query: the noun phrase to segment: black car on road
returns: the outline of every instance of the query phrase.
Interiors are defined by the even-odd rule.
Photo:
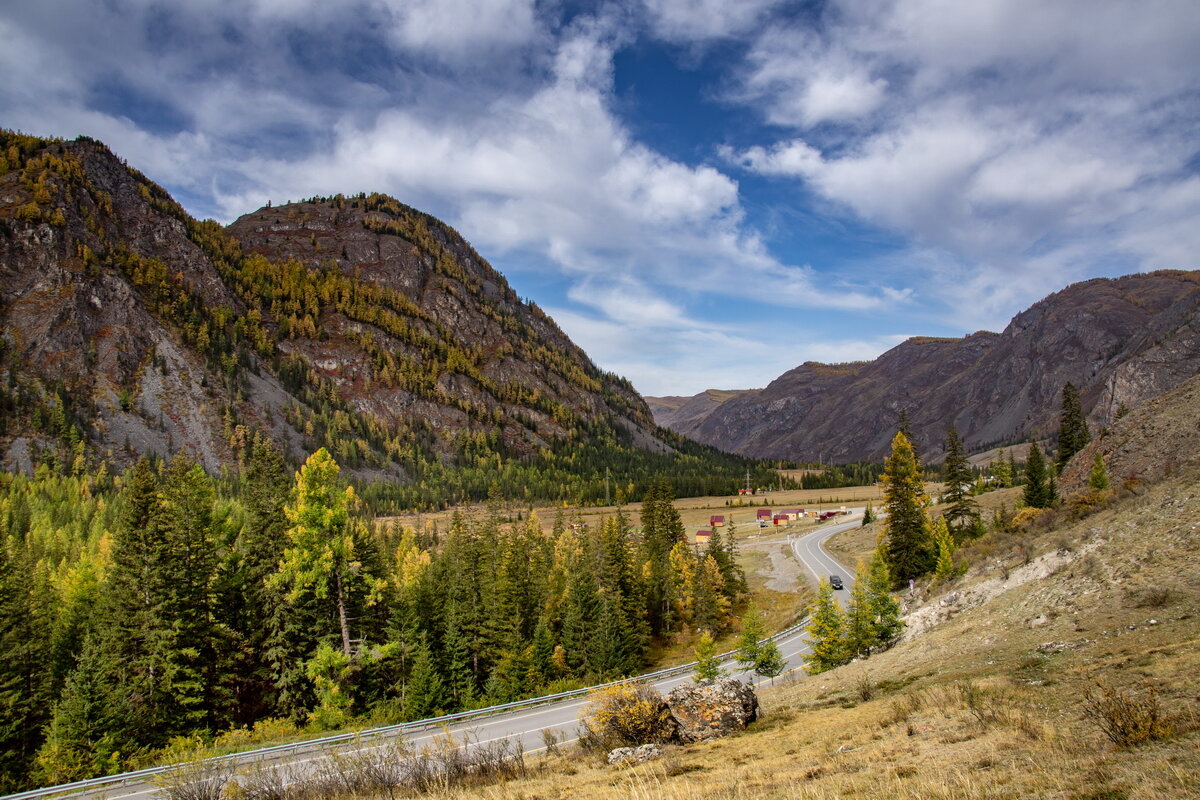
[[[832,589],[837,590],[841,590],[844,588],[842,578],[838,575],[829,575],[829,581]]]

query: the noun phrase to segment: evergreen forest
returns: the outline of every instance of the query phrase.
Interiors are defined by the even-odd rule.
[[[669,485],[662,481],[645,489],[638,523],[622,510],[592,527],[561,515],[545,530],[534,514],[502,525],[497,510],[473,519],[456,514],[443,530],[430,523],[420,530],[376,524],[328,451],[319,450],[295,473],[267,437],[253,435],[241,472],[215,479],[184,455],[167,462],[141,459],[126,473],[55,471],[44,465],[34,475],[0,474],[0,788],[6,791],[73,780],[153,763],[187,743],[227,745],[357,725],[384,724],[488,705],[634,673],[646,666],[654,645],[683,630],[724,631],[747,594],[732,536],[718,534],[703,550],[687,543]]]

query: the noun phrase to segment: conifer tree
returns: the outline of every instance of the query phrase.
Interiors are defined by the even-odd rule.
[[[647,617],[652,635],[658,635],[672,630],[674,624],[673,607],[676,601],[673,590],[676,577],[671,568],[671,553],[677,544],[686,544],[686,539],[681,519],[673,504],[673,492],[664,481],[656,484],[647,491],[642,507],[642,559],[644,566],[647,608]]]
[[[804,657],[806,671],[815,674],[840,666],[848,661],[846,643],[845,618],[834,597],[833,589],[827,580],[822,579],[819,584],[818,592],[813,604],[809,623],[806,629],[812,651]]]
[[[910,443],[903,433],[896,433],[883,477],[885,504],[887,509],[886,534],[889,569],[898,585],[925,574],[933,568],[936,558],[929,532],[929,523],[925,508],[928,497],[925,492],[919,463]]]
[[[1102,454],[1097,450],[1089,474],[1089,484],[1090,488],[1098,490],[1107,490],[1110,486],[1110,481],[1105,463]]]
[[[47,731],[47,738],[38,753],[34,778],[41,785],[61,784],[115,772],[119,769],[119,755],[114,731],[118,728],[112,716],[114,710],[110,695],[113,688],[106,682],[113,668],[102,661],[107,656],[93,637],[88,637],[83,646],[78,666],[67,680],[62,696],[54,706],[53,717]]]
[[[409,720],[425,719],[435,715],[443,704],[444,684],[438,672],[427,640],[423,636],[416,646],[411,675],[404,688],[403,701],[403,716]]]
[[[884,551],[882,547],[877,547],[868,566],[867,578],[865,582],[867,599],[870,607],[874,628],[874,639],[873,650],[887,649],[897,640],[903,628],[899,604],[891,593],[893,583]]]
[[[933,525],[933,538],[938,552],[935,570],[935,575],[939,578],[946,578],[953,574],[955,569],[953,558],[955,543],[944,516],[937,519]]]
[[[183,454],[175,457],[163,477],[155,528],[164,548],[158,554],[156,582],[164,628],[160,630],[158,657],[166,665],[163,688],[169,698],[164,716],[168,735],[214,730],[227,725],[229,701],[221,671],[228,664],[223,646],[228,640],[216,619],[214,603],[218,564],[213,515],[214,489],[202,467]]]
[[[339,482],[339,467],[327,451],[322,447],[312,455],[297,474],[292,499],[284,508],[290,526],[287,531],[289,546],[285,550],[278,570],[271,578],[271,585],[287,590],[289,601],[297,601],[309,590],[319,600],[329,599],[335,610],[343,655],[352,656],[349,608],[355,591],[368,592],[378,589],[373,577],[367,573],[360,558],[354,520],[350,513],[355,500],[352,487],[342,488]]]
[[[244,725],[262,717],[283,712],[274,678],[280,668],[268,656],[272,649],[290,650],[289,644],[303,644],[301,652],[290,652],[281,660],[290,665],[300,664],[313,649],[304,637],[296,638],[281,616],[290,612],[279,591],[269,586],[269,578],[276,571],[284,549],[286,518],[283,511],[290,487],[290,478],[281,454],[269,437],[256,432],[250,444],[241,497],[246,512],[244,525],[237,542],[238,567],[221,599],[223,614],[238,636],[243,659],[237,668],[238,722]]]
[[[1079,392],[1071,382],[1067,382],[1062,389],[1062,404],[1058,440],[1058,452],[1056,460],[1057,469],[1060,473],[1072,457],[1086,446],[1091,438],[1082,407]]]
[[[864,512],[861,525],[865,527],[875,521],[876,517],[872,504],[868,502],[864,510]]]
[[[978,506],[971,494],[972,474],[956,428],[952,423],[948,428],[945,446],[946,454],[943,469],[944,490],[942,501],[949,505],[943,516],[956,541],[962,541],[970,536],[977,526]]]
[[[765,630],[761,614],[756,605],[751,604],[744,615],[742,630],[737,643],[737,649],[735,659],[741,669],[746,670],[752,669],[758,662],[761,648],[760,641],[765,637]]]
[[[860,562],[856,571],[856,577],[850,593],[850,598],[845,611],[844,647],[848,659],[868,657],[876,643],[875,623],[872,606],[868,594],[868,569],[865,563]]]
[[[763,677],[774,678],[783,672],[786,667],[786,662],[780,652],[778,646],[774,640],[766,640],[760,644],[757,658],[754,665],[754,672]]]
[[[710,632],[704,631],[700,637],[695,651],[696,659],[695,680],[698,681],[715,679],[723,677],[727,674],[720,664],[716,651],[715,642]]]
[[[1046,466],[1041,450],[1035,441],[1030,445],[1025,470],[1025,485],[1023,496],[1026,506],[1033,508],[1048,508],[1054,503],[1054,496]]]
[[[51,675],[46,668],[50,657],[53,603],[46,566],[32,560],[24,542],[7,542],[0,538],[0,787],[17,776],[25,776],[42,742],[42,727],[48,722],[53,701]]]
[[[996,456],[990,464],[990,471],[997,488],[1005,488],[1013,485],[1013,477],[1010,462],[1007,460],[1005,451],[1002,447],[998,452]]]

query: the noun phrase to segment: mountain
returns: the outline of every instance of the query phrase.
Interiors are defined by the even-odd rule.
[[[358,479],[410,487],[396,496],[413,503],[484,497],[495,491],[549,497],[603,496],[606,467],[634,484],[657,474],[718,477],[723,457],[738,474],[747,466],[657,427],[644,401],[626,380],[598,369],[538,306],[522,301],[503,278],[450,226],[384,195],[335,196],[259,209],[228,226],[193,219],[162,189],[93,140],[58,141],[0,131],[0,464],[27,472],[42,462],[68,467],[78,459],[102,458],[119,468],[141,455],[190,451],[211,473],[237,463],[253,430],[266,431],[296,462],[323,445]],[[705,491],[707,486],[677,486],[677,491]]]
[[[710,389],[691,397],[676,396],[645,398],[651,412],[657,424],[687,435],[692,426],[697,425],[723,403],[754,390],[720,390]]]
[[[702,394],[675,407],[708,408],[707,412],[682,416],[664,409],[654,397],[648,399],[662,423],[701,442],[748,456],[806,461],[845,462],[882,459],[886,454],[901,412],[906,411],[917,443],[928,455],[939,451],[947,423],[954,423],[967,446],[973,450],[1052,435],[1057,428],[1062,386],[1070,380],[1078,387],[1093,431],[1111,422],[1122,407],[1133,408],[1200,373],[1200,272],[1161,271],[1112,279],[1095,279],[1069,286],[1014,317],[1001,334],[983,331],[960,338],[912,338],[870,362],[828,365],[809,362],[790,370],[760,390],[747,391],[722,403],[709,403]]]

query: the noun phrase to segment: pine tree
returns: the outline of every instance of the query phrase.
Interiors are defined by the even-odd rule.
[[[806,670],[811,674],[817,674],[847,663],[845,628],[845,617],[834,599],[833,590],[828,581],[821,580],[808,625],[806,629],[812,652],[804,657]]]
[[[41,786],[66,783],[115,772],[119,769],[119,756],[113,731],[116,727],[110,695],[113,688],[106,682],[113,668],[104,663],[105,653],[94,638],[90,637],[84,643],[78,666],[68,679],[61,699],[55,704],[52,720],[47,730],[47,738],[37,755],[37,767],[34,774],[35,779]]]
[[[251,441],[241,497],[246,512],[244,525],[237,542],[238,568],[222,595],[220,606],[224,617],[240,639],[243,658],[237,667],[238,722],[244,725],[263,717],[283,712],[273,678],[280,665],[273,665],[268,653],[275,647],[287,649],[286,644],[277,640],[283,635],[282,614],[289,613],[281,593],[267,584],[283,555],[287,524],[284,509],[290,487],[290,478],[281,454],[269,437],[256,433]],[[303,652],[288,654],[287,663],[296,665],[313,649],[306,645]]]
[[[865,527],[875,521],[876,517],[872,504],[868,502],[864,510],[864,512],[861,525]]]
[[[765,630],[761,614],[756,605],[751,604],[744,615],[742,630],[737,643],[737,649],[735,659],[739,666],[744,670],[752,669],[759,660],[761,647],[759,642],[765,637]]]
[[[848,658],[865,658],[870,655],[876,639],[873,611],[868,593],[868,569],[865,563],[860,562],[845,613],[844,647]]]
[[[1067,382],[1062,389],[1062,404],[1058,440],[1057,468],[1060,473],[1072,457],[1086,446],[1091,439],[1078,390],[1071,382]]]
[[[715,642],[710,632],[704,631],[701,635],[695,652],[696,658],[695,680],[700,681],[721,678],[727,674],[721,666],[716,653]]]
[[[760,644],[757,658],[754,665],[755,674],[765,677],[774,678],[783,672],[786,667],[786,662],[782,656],[774,640],[766,640]]]
[[[415,650],[412,672],[404,688],[403,701],[403,714],[406,720],[418,720],[432,717],[443,707],[444,685],[434,663],[432,654],[427,640],[423,636]]]
[[[977,526],[978,506],[971,494],[972,474],[956,428],[952,423],[948,428],[945,446],[946,454],[943,469],[944,490],[942,501],[949,505],[943,516],[956,541],[962,541],[970,536]]]
[[[1051,506],[1054,498],[1045,462],[1041,451],[1036,442],[1030,444],[1025,471],[1025,485],[1023,497],[1026,506],[1033,508],[1047,508]]]
[[[1110,486],[1110,481],[1102,454],[1097,450],[1089,475],[1089,485],[1092,489],[1101,490],[1107,490]]]
[[[903,623],[900,617],[900,605],[891,593],[892,580],[883,547],[877,547],[868,566],[867,578],[865,582],[867,596],[874,628],[874,642],[871,650],[880,650],[890,648],[899,636],[903,628]]]
[[[990,472],[997,488],[1005,488],[1013,485],[1013,476],[1010,464],[1006,457],[1005,451],[1002,447],[998,452],[996,456],[990,465]]]
[[[891,454],[886,463],[883,477],[885,504],[887,509],[886,536],[889,566],[894,580],[900,585],[923,575],[932,570],[936,559],[929,533],[929,524],[925,506],[928,497],[925,492],[919,463],[909,442],[903,433],[898,433],[893,441]]]
[[[349,512],[355,501],[353,488],[342,489],[339,483],[339,467],[327,451],[322,447],[312,455],[297,474],[292,499],[284,508],[290,526],[287,533],[290,546],[285,549],[278,571],[271,576],[271,585],[287,590],[289,601],[296,602],[308,590],[319,600],[329,599],[335,609],[343,654],[348,657],[353,654],[348,611],[355,591],[374,591],[377,586],[372,576],[364,569],[357,546],[356,523]]]
[[[50,674],[46,667],[50,657],[50,642],[53,620],[53,600],[46,565],[32,561],[24,543],[0,541],[0,788],[18,788],[14,779],[25,777],[42,742],[42,728],[48,722],[53,700]],[[10,555],[9,547],[17,551]]]
[[[673,586],[676,577],[671,568],[671,552],[676,545],[687,543],[681,519],[673,504],[673,492],[665,482],[661,482],[648,489],[641,510],[642,530],[642,559],[644,566],[647,608],[647,617],[651,634],[658,635],[672,630],[675,623],[673,608],[675,601]]]

